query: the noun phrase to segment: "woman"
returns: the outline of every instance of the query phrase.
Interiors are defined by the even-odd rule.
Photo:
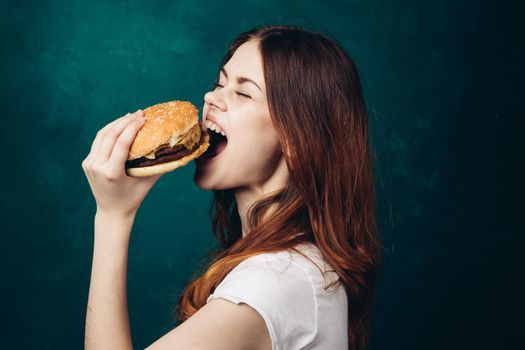
[[[175,310],[181,324],[152,344],[148,349],[327,349],[366,349],[370,329],[374,291],[378,281],[382,250],[377,231],[374,206],[375,200],[366,109],[358,73],[352,60],[338,44],[323,35],[298,28],[279,26],[263,26],[241,34],[232,43],[221,65],[215,88],[204,96],[203,123],[227,134],[227,144],[223,151],[210,160],[197,159],[194,181],[201,189],[213,189],[213,231],[221,243],[207,271],[190,283],[184,291]],[[142,122],[140,110],[109,124],[99,132],[83,165],[97,203],[94,256],[86,323],[86,348],[132,348],[126,302],[126,273],[127,247],[133,220],[141,202],[159,177],[143,178],[126,178],[123,165],[130,145]]]

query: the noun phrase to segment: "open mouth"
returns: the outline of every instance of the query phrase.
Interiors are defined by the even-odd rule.
[[[223,152],[226,147],[227,143],[227,138],[220,133],[210,129],[207,130],[210,136],[210,145],[206,151],[201,157],[204,159],[208,159],[213,158],[222,152]]]

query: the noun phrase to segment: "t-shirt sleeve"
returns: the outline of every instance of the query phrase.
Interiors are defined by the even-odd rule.
[[[260,314],[264,320],[270,334],[273,350],[302,348],[314,340],[317,330],[317,304],[314,286],[305,269],[292,260],[265,254],[249,258],[242,262],[227,275],[208,298],[207,302],[217,298],[223,298],[237,304],[242,303],[248,304]]]

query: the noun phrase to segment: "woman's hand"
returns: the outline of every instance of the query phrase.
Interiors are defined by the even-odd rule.
[[[128,114],[110,123],[98,131],[89,153],[82,163],[82,167],[86,175],[97,204],[97,212],[102,212],[123,217],[134,216],[143,200],[151,188],[162,174],[148,177],[129,177],[125,172],[125,163],[131,145],[137,133],[144,123],[143,111],[139,110],[132,114]]]

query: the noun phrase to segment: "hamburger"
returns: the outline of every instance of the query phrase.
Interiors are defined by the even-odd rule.
[[[187,101],[180,101],[176,100],[151,106],[143,110],[145,121],[142,127],[137,133],[131,145],[125,164],[126,175],[137,177],[151,176],[168,172],[187,164],[192,160],[202,155],[209,147],[210,136],[206,130],[199,121],[197,108],[191,103]]]

